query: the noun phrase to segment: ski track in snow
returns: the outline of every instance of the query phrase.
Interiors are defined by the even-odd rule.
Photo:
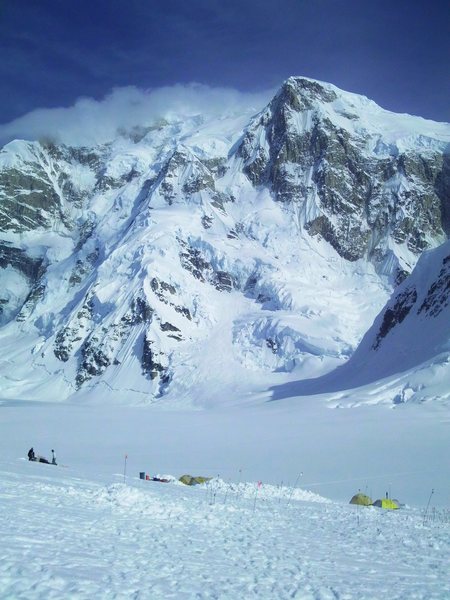
[[[285,488],[284,492],[251,484],[231,487],[223,482],[195,488],[129,479],[125,485],[117,474],[114,483],[95,482],[48,470],[49,466],[10,463],[1,473],[0,554],[0,595],[1,599],[131,599],[250,598],[318,600],[390,599],[444,599],[450,597],[450,523],[424,522],[421,511],[409,509],[393,512],[334,503],[315,497],[316,502],[298,500],[304,492]],[[38,475],[30,475],[35,466]]]

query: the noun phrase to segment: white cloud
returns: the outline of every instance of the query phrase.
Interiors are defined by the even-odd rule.
[[[161,118],[171,119],[176,116],[181,118],[200,114],[210,117],[235,114],[244,112],[252,114],[260,110],[269,101],[274,90],[258,93],[246,93],[228,88],[215,88],[200,84],[178,85],[147,90],[130,87],[117,88],[100,101],[83,97],[77,100],[73,106],[64,108],[36,109],[9,123],[0,126],[0,142],[4,143],[18,138],[30,140],[49,138],[67,144],[78,145],[100,143],[113,139],[120,128],[128,129],[136,125],[146,126]]]

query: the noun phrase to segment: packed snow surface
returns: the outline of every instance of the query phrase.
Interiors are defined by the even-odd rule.
[[[448,464],[449,414],[435,406],[406,405],[392,410],[382,406],[336,411],[314,402],[300,407],[287,400],[253,407],[205,411],[162,411],[155,408],[86,406],[9,402],[0,405],[0,532],[0,598],[20,600],[75,598],[189,599],[194,598],[296,598],[305,600],[398,598],[443,599],[450,597],[450,492]],[[388,493],[406,506],[396,512],[348,505],[350,497],[360,489],[376,500]],[[27,462],[25,453],[32,444],[37,454],[50,456],[51,447],[57,451],[58,466]],[[213,477],[205,486],[187,487],[176,480],[184,473]],[[168,483],[139,480],[140,471],[169,479]]]

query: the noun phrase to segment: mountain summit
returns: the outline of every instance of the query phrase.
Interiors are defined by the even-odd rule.
[[[168,403],[210,405],[226,389],[231,403],[262,397],[271,385],[322,375],[347,361],[394,289],[409,275],[423,251],[443,245],[450,232],[450,125],[387,112],[368,99],[310,79],[291,76],[264,109],[247,122],[247,116],[170,118],[119,133],[111,143],[88,147],[16,140],[0,151],[0,269],[0,354],[1,396],[7,398],[65,399],[73,395],[127,402],[152,402],[161,398]],[[372,350],[383,353],[384,343]]]

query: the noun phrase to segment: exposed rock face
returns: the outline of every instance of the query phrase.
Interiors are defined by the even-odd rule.
[[[436,183],[435,185],[436,193],[441,200],[441,213],[443,217],[443,228],[447,235],[450,236],[450,204],[449,200],[450,180],[450,144],[448,144],[443,154],[442,161],[442,167],[436,178]]]
[[[418,314],[424,313],[433,317],[436,317],[445,310],[444,309],[450,305],[450,255],[444,258],[442,262],[442,266],[437,279],[433,282],[428,291],[427,295],[419,309]]]
[[[81,148],[58,147],[53,144],[13,142],[10,152],[11,158],[5,150],[1,151],[8,159],[0,170],[0,231],[12,231],[16,233],[51,228],[56,223],[58,227],[64,227],[70,230],[75,227],[76,209],[83,208],[83,201],[91,194],[101,177],[102,163],[100,150],[95,151]]]
[[[163,365],[161,361],[164,361],[164,354],[152,348],[154,342],[146,336],[144,338],[142,358],[142,369],[143,373],[149,376],[152,380],[160,376],[162,384],[167,384],[170,379],[167,370],[167,365]]]
[[[133,332],[151,324],[154,311],[142,295],[131,300],[129,308],[119,319],[116,310],[113,314],[108,326],[96,327],[96,298],[92,296],[86,298],[84,304],[74,317],[69,325],[59,330],[55,337],[54,348],[54,354],[59,361],[66,362],[72,357],[78,358],[78,365],[76,379],[77,387],[96,376],[101,375],[111,363],[120,364],[117,356],[122,346]],[[144,345],[144,350],[142,356],[142,363],[143,371],[147,373],[148,361]]]
[[[17,169],[11,169],[1,173],[0,190],[2,197],[2,212],[0,216],[0,227],[4,230],[10,229],[16,232],[49,226],[53,218],[58,218],[62,220],[63,216],[58,196],[54,189],[52,184],[44,170],[41,168],[31,175],[24,173]]]
[[[33,282],[37,280],[42,275],[45,270],[42,259],[39,258],[35,259],[27,254],[23,249],[13,247],[7,243],[0,243],[0,268],[5,270],[8,266],[20,272],[27,278]]]
[[[429,320],[431,330],[434,322],[438,317],[442,318],[450,305],[450,246],[448,242],[434,252],[440,251],[441,256],[437,256],[433,263],[429,258],[430,268],[430,273],[428,273],[428,281],[412,277],[407,280],[385,309],[382,315],[382,320],[372,347],[376,351],[389,333],[396,330],[406,317],[422,319],[425,324]],[[443,340],[448,338],[450,347],[450,328],[446,327],[442,333]],[[423,261],[419,265],[425,272],[427,269],[427,263]],[[414,348],[408,348],[412,353]]]
[[[324,284],[334,293],[336,265],[341,261],[341,273],[363,273],[360,286],[375,284],[384,300],[386,286],[396,285],[406,277],[423,251],[442,243],[450,232],[450,133],[447,127],[387,113],[366,99],[306,78],[289,78],[267,107],[242,130],[227,131],[222,122],[205,124],[198,116],[187,122],[163,122],[122,132],[115,142],[92,148],[60,146],[50,143],[12,141],[0,153],[0,324],[35,339],[31,362],[46,375],[60,373],[73,389],[84,389],[100,380],[113,388],[123,378],[133,377],[133,388],[151,399],[170,389],[189,349],[201,343],[216,325],[228,343],[245,348],[236,352],[246,362],[286,372],[322,352],[333,360],[347,357],[361,331],[354,331],[348,340],[339,324],[324,345],[309,332],[310,320],[321,321],[324,311],[333,310],[333,322],[339,320],[339,303],[328,302],[316,307],[317,293],[305,300],[310,286]],[[406,317],[417,300],[412,289],[387,310],[374,349]],[[448,270],[445,262],[442,275],[419,310],[430,315],[447,306]],[[305,325],[305,332],[282,322],[280,314],[288,313]],[[241,311],[230,326],[226,305]],[[308,264],[314,254],[321,267]]]
[[[423,153],[422,149],[402,149],[395,146],[384,147],[379,137],[361,129],[353,136],[343,125],[359,119],[358,115],[331,108],[330,104],[337,99],[335,92],[310,80],[290,78],[283,86],[268,108],[249,127],[237,152],[244,161],[244,171],[255,186],[270,186],[278,201],[288,204],[295,211],[302,213],[302,223],[311,235],[319,235],[333,246],[341,256],[352,262],[367,255],[380,267],[389,251],[386,241],[390,236],[398,244],[405,244],[410,251],[417,255],[430,246],[430,240],[439,238],[443,241],[448,230],[450,192],[448,170],[448,155],[440,147],[434,152]],[[333,111],[341,116],[337,122],[329,117]]]
[[[422,356],[430,358],[441,353],[450,353],[450,329],[447,324],[450,311],[450,242],[447,242],[438,248],[423,255],[412,274],[399,288],[367,334],[367,342],[375,332],[375,340],[371,346],[379,355],[379,360],[383,360],[383,348],[398,354],[384,359],[387,365],[398,363],[400,372],[402,360],[408,363],[420,362]]]
[[[186,247],[183,243],[184,250],[180,254],[180,260],[182,267],[189,271],[194,277],[202,282],[208,282],[214,286],[217,290],[230,292],[237,284],[231,274],[221,270],[215,270],[213,266],[206,260],[203,257],[198,249],[190,247]]]
[[[388,307],[385,312],[383,317],[383,321],[376,339],[373,345],[373,349],[377,349],[379,346],[382,339],[398,324],[402,323],[405,318],[411,310],[417,300],[417,292],[414,288],[406,290],[401,294],[399,294],[393,307]]]

